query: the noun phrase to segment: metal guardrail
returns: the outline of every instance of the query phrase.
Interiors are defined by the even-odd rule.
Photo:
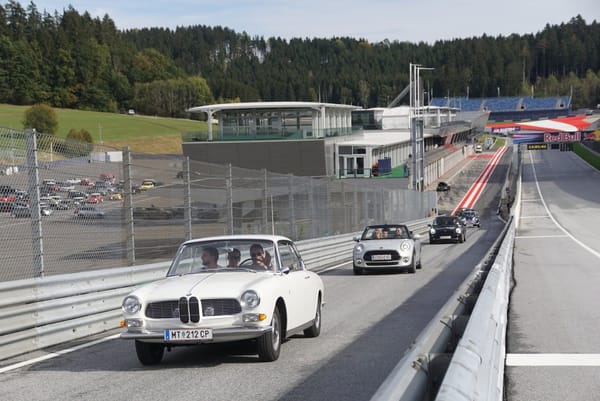
[[[485,256],[421,333],[407,352],[372,397],[370,401],[412,401],[434,399],[443,380],[445,385],[460,388],[459,383],[465,378],[459,374],[445,381],[450,359],[455,360],[451,353],[457,348],[456,344],[472,320],[476,324],[481,315],[470,319],[469,314],[474,304],[477,308],[479,294],[482,287],[489,291],[494,288],[495,283],[488,283],[489,272],[497,257],[500,246],[505,254],[498,263],[507,265],[512,262],[512,242],[514,238],[514,225],[511,220]],[[482,315],[490,314],[492,309],[506,313],[506,304],[491,305],[487,300],[484,306],[479,306]],[[476,350],[481,354],[485,352],[494,353],[504,352],[503,342],[482,350]],[[440,398],[440,400],[471,400],[476,392],[472,389],[464,391],[463,398]],[[483,375],[491,373],[480,366],[482,370],[479,374]],[[498,362],[498,355],[494,355],[494,361]],[[502,271],[509,271],[506,265]],[[491,340],[499,340],[496,335]],[[469,329],[475,332],[479,329]],[[503,357],[500,362],[503,364]],[[511,257],[506,256],[510,253]]]
[[[117,328],[121,319],[121,303],[123,298],[137,286],[163,278],[171,262],[162,262],[153,264],[69,274],[4,282],[0,284],[0,360]],[[350,261],[352,256],[352,249],[355,243],[352,239],[356,234],[344,234],[334,236],[305,240],[296,242],[297,246],[310,270],[317,271],[333,265]],[[430,218],[407,223],[411,230],[417,233],[425,231]]]

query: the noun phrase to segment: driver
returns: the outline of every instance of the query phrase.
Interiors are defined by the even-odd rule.
[[[270,269],[271,258],[268,252],[265,251],[261,244],[256,243],[251,245],[250,250],[250,254],[252,261],[255,266],[261,267],[265,269]]]

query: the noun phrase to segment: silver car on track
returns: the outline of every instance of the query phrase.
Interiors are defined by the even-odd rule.
[[[411,273],[415,273],[417,269],[421,269],[421,245],[420,236],[412,233],[405,224],[383,224],[381,225],[371,225],[366,227],[361,235],[354,238],[357,243],[354,247],[353,252],[353,268],[354,274],[359,275],[366,271],[405,270]]]

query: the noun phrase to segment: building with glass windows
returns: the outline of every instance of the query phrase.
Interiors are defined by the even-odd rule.
[[[190,108],[189,112],[206,114],[208,124],[205,132],[188,132],[183,134],[183,154],[193,160],[219,164],[230,164],[239,167],[306,176],[373,177],[373,166],[381,162],[392,167],[409,164],[411,155],[410,128],[411,115],[408,106],[364,110],[356,106],[313,102],[253,102],[218,104]],[[456,121],[456,109],[435,107],[428,108],[423,112],[425,128],[425,146],[426,150],[457,141],[464,141],[473,126],[468,122]]]

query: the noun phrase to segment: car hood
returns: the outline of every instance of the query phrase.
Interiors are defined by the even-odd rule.
[[[134,292],[133,294],[143,299],[176,299],[182,296],[193,295],[203,298],[239,298],[242,293],[247,289],[260,287],[262,283],[273,278],[275,274],[271,273],[239,272],[217,272],[213,273],[206,273],[190,274],[179,276],[168,277],[144,286]]]

